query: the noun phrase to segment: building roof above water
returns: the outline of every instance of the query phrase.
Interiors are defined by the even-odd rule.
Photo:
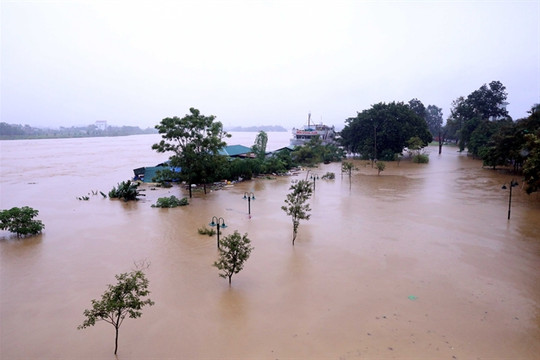
[[[231,157],[245,157],[249,156],[250,153],[252,153],[252,149],[248,147],[241,145],[231,145],[223,148],[219,151],[219,154]]]

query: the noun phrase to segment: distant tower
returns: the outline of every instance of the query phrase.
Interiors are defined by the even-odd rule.
[[[96,121],[95,126],[100,130],[106,130],[107,126],[107,121]]]

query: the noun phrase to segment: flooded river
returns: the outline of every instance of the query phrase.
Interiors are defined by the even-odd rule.
[[[119,182],[133,176],[132,168],[155,165],[167,158],[149,148],[160,139],[158,134],[112,138],[0,141],[1,161],[0,209],[26,205],[37,209],[46,227],[42,235],[22,240],[0,231],[0,359],[114,359],[114,327],[102,321],[84,331],[75,329],[84,321],[82,313],[115,279],[113,275],[131,270],[135,261],[148,260],[152,307],[144,309],[141,319],[126,319],[120,330],[118,359],[531,359],[537,359],[540,353],[540,196],[524,194],[520,186],[513,189],[511,220],[507,221],[508,191],[500,188],[513,177],[482,168],[480,163],[445,147],[441,157],[431,148],[430,164],[390,163],[381,175],[362,161],[355,162],[359,169],[350,178],[340,176],[340,164],[322,165],[310,173],[336,172],[336,180],[317,180],[310,221],[301,222],[295,246],[291,244],[292,222],[281,209],[292,179],[305,179],[305,171],[295,176],[245,182],[205,195],[196,192],[189,206],[172,209],[151,208],[159,196],[186,196],[181,188],[146,190],[142,201],[125,203],[90,195],[88,202],[76,199],[93,191],[107,192]],[[224,233],[247,233],[255,248],[243,271],[233,277],[231,288],[211,264],[217,259],[216,238],[199,235],[197,229],[208,224],[213,216],[224,217],[228,226]],[[269,150],[287,145],[289,133],[269,133]],[[255,133],[237,134],[227,142],[253,145]],[[252,218],[248,217],[244,191],[253,191],[257,199],[251,202]]]

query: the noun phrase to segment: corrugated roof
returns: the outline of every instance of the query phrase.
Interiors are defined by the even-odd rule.
[[[222,155],[234,157],[234,156],[247,155],[247,154],[252,152],[252,149],[248,147],[241,145],[232,145],[222,148],[219,152],[219,154]]]

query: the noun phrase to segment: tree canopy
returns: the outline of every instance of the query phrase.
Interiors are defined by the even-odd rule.
[[[286,206],[282,206],[281,209],[286,212],[287,215],[291,217],[293,225],[293,231],[292,244],[294,245],[299,225],[300,220],[309,220],[310,216],[309,212],[311,211],[309,203],[307,203],[313,192],[312,184],[306,180],[301,180],[289,186],[291,191],[287,196],[285,200]]]
[[[462,151],[470,145],[475,130],[481,126],[485,126],[485,123],[491,121],[511,120],[506,109],[506,103],[507,95],[505,86],[500,81],[493,81],[487,85],[485,84],[465,97],[462,96],[453,101],[452,105],[451,114],[447,122],[448,134],[459,139],[460,150]],[[471,151],[473,155],[478,156],[480,147],[486,144],[487,139],[480,139],[477,133],[476,143]]]
[[[102,320],[114,326],[115,330],[115,347],[114,354],[117,354],[119,329],[127,315],[131,318],[139,318],[142,314],[141,309],[147,305],[151,306],[155,304],[152,300],[143,298],[150,294],[148,287],[149,282],[142,270],[138,269],[128,273],[123,273],[115,276],[117,280],[117,285],[108,285],[108,289],[102,294],[101,300],[91,300],[92,308],[84,311],[85,321],[77,329],[83,329],[90,326],[94,326],[97,321]]]
[[[163,139],[151,147],[158,152],[174,152],[170,159],[171,166],[182,168],[180,177],[188,183],[191,198],[191,184],[200,183],[206,184],[216,179],[220,167],[216,165],[222,161],[223,156],[219,155],[219,150],[226,146],[224,139],[231,136],[224,131],[222,123],[215,120],[215,116],[203,116],[198,109],[190,108],[190,113],[181,118],[175,117],[164,118],[156,127]]]
[[[0,211],[0,230],[7,230],[11,232],[16,233],[17,237],[31,235],[35,235],[42,232],[44,225],[40,220],[33,220],[39,213],[39,211],[27,206],[23,206],[22,208],[14,207],[8,210],[4,210]]]
[[[349,151],[355,153],[359,153],[365,158],[389,160],[393,159],[395,153],[401,153],[411,137],[418,136],[426,146],[433,139],[428,129],[425,119],[421,117],[408,105],[401,102],[392,102],[390,103],[379,103],[372,106],[371,108],[358,113],[356,117],[348,118],[345,126],[341,133],[341,144]],[[414,102],[416,108],[422,108],[416,102]]]
[[[229,284],[231,284],[232,275],[239,273],[243,268],[245,262],[249,257],[253,248],[250,240],[247,236],[247,233],[242,236],[236,230],[234,233],[221,240],[219,251],[219,260],[212,264],[220,270],[219,276],[223,278],[228,278]]]

